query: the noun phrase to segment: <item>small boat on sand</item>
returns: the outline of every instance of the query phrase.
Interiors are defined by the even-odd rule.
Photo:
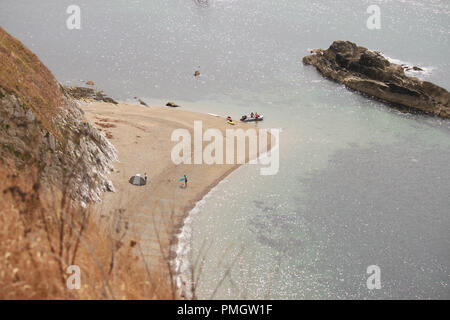
[[[259,121],[263,121],[263,115],[259,115],[258,117],[252,117],[249,115],[243,115],[240,120],[241,121],[246,122]]]
[[[232,119],[231,116],[228,116],[227,119],[227,123],[231,125],[235,125],[235,123]]]

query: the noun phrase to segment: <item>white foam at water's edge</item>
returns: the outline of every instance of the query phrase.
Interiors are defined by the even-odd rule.
[[[405,70],[405,74],[408,76],[413,76],[423,80],[426,77],[430,76],[432,73],[436,68],[431,66],[426,67],[422,66],[419,67],[423,70],[422,71],[410,70]],[[391,63],[403,66],[407,66],[407,67],[411,68],[414,66],[419,66],[419,65],[393,58],[390,57],[382,53],[379,53]]]
[[[188,299],[192,298],[192,293],[190,290],[193,279],[191,273],[191,260],[189,255],[192,249],[192,224],[194,215],[198,213],[203,205],[206,203],[206,199],[210,198],[219,186],[219,185],[228,181],[228,177],[238,172],[242,165],[235,170],[226,178],[222,180],[215,186],[200,200],[196,203],[194,207],[187,215],[180,233],[177,236],[177,244],[170,249],[176,253],[176,254],[174,259],[170,262],[171,266],[175,270],[176,284],[179,291]],[[258,157],[258,160],[268,156],[271,151],[269,151],[262,154]]]
[[[195,205],[193,209],[189,212],[184,221],[184,224],[180,232],[177,236],[178,241],[176,246],[171,249],[176,252],[176,256],[171,262],[172,267],[175,269],[177,287],[186,298],[192,298],[192,292],[190,292],[190,285],[193,280],[191,273],[191,261],[189,255],[192,249],[192,224],[194,215],[197,214],[205,203],[207,198],[209,198],[220,184],[226,181],[226,179],[221,181],[214,187],[199,201]]]

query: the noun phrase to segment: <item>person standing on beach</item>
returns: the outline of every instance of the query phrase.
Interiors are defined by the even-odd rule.
[[[147,174],[146,172],[144,176],[145,182],[146,185],[148,180]]]
[[[184,187],[187,188],[187,186],[188,180],[186,175],[184,175]]]

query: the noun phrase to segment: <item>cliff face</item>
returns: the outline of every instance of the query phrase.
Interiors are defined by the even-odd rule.
[[[345,85],[350,88],[367,94],[397,106],[401,106],[444,118],[450,118],[450,95],[448,91],[430,82],[422,81],[417,78],[406,76],[402,66],[391,63],[380,54],[348,41],[336,41],[326,50],[319,49],[313,50],[313,54],[303,58],[303,63],[315,66],[322,75]]]
[[[86,202],[99,200],[101,192],[114,190],[106,175],[113,168],[112,163],[116,158],[116,150],[106,138],[87,122],[76,101],[69,97],[62,86],[57,82],[51,73],[32,52],[23,46],[19,41],[8,34],[0,27],[0,164],[12,166],[20,170],[30,167],[37,169],[41,181],[57,187],[68,186],[72,198]]]

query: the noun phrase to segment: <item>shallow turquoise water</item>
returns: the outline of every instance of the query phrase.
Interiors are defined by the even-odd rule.
[[[446,1],[385,1],[381,3],[382,30],[372,31],[366,28],[366,9],[373,1],[287,1],[249,0],[211,1],[204,7],[188,0],[158,1],[78,1],[82,11],[82,31],[70,31],[65,27],[66,9],[72,1],[19,1],[5,0],[0,3],[0,25],[21,40],[40,57],[62,83],[79,85],[81,80],[93,80],[111,96],[130,101],[135,96],[160,104],[172,99],[188,109],[237,117],[248,111],[257,111],[265,115],[264,127],[281,128],[280,173],[274,177],[261,177],[257,166],[244,166],[227,178],[198,207],[192,219],[192,256],[195,261],[204,242],[210,244],[198,289],[200,297],[209,298],[231,263],[231,274],[215,293],[214,298],[280,298],[285,299],[320,298],[450,298],[450,216],[450,122],[437,119],[399,113],[324,79],[313,68],[302,66],[301,59],[310,48],[327,47],[335,39],[346,39],[381,52],[390,57],[426,68],[426,72],[418,76],[450,89],[449,41],[450,3]],[[374,264],[381,267],[382,290],[369,291],[366,286],[366,267]],[[203,74],[198,80],[191,76],[198,66]]]

